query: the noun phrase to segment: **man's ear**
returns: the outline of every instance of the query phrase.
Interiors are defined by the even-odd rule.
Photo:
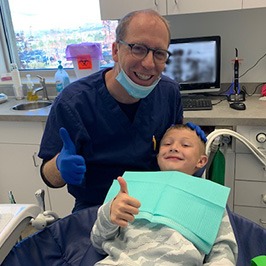
[[[202,168],[207,164],[208,160],[208,159],[207,155],[201,155],[199,160],[197,164],[197,168]]]
[[[115,41],[112,45],[112,57],[114,61],[114,62],[118,62],[118,43],[116,42]]]

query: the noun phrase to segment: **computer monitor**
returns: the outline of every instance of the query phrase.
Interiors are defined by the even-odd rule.
[[[206,94],[216,92],[220,90],[221,46],[221,40],[220,36],[206,36],[204,37],[197,37],[185,38],[171,39],[169,50],[172,54],[166,64],[163,74],[173,79],[179,83],[181,94]]]

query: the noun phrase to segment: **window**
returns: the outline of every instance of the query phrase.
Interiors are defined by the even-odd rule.
[[[58,60],[62,60],[62,65],[66,68],[73,68],[72,61],[66,61],[65,50],[68,44],[75,44],[83,42],[101,42],[103,58],[101,61],[101,66],[109,65],[113,63],[111,53],[112,42],[115,40],[115,29],[117,25],[117,21],[104,21],[100,20],[99,0],[77,0],[70,2],[63,0],[0,0],[1,15],[5,36],[0,38],[6,40],[6,61],[12,62],[16,62],[20,70],[46,70],[58,68]]]

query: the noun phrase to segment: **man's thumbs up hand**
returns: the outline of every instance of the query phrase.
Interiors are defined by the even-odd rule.
[[[81,156],[76,154],[76,150],[75,146],[70,137],[68,131],[64,128],[60,128],[59,132],[60,134],[61,139],[63,143],[63,147],[61,151],[56,159],[56,165],[62,177],[66,183],[74,185],[80,185],[82,184],[84,179],[84,175],[86,171],[86,167],[84,158]]]

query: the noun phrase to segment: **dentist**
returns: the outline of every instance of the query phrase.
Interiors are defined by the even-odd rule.
[[[77,80],[64,89],[56,99],[52,107],[48,118],[39,153],[39,157],[43,159],[41,174],[44,181],[49,187],[58,188],[67,184],[69,193],[76,199],[73,212],[87,207],[102,204],[112,181],[126,171],[148,171],[159,170],[156,160],[158,149],[158,144],[167,128],[174,124],[179,124],[183,122],[183,113],[179,88],[177,83],[161,74],[170,55],[168,48],[170,40],[170,32],[168,22],[154,10],[141,10],[130,13],[121,19],[116,30],[116,40],[112,46],[112,56],[115,63],[113,68],[104,69],[87,77]]]

